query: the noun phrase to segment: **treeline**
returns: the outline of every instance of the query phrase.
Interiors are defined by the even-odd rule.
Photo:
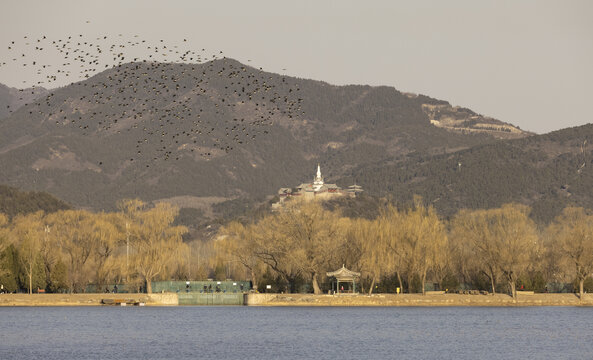
[[[294,292],[302,282],[310,284],[314,293],[319,294],[331,287],[325,274],[343,266],[361,273],[365,291],[371,293],[376,289],[393,292],[397,286],[407,292],[424,292],[429,281],[441,289],[456,290],[463,286],[475,289],[483,289],[494,293],[502,291],[515,296],[517,288],[539,291],[556,291],[547,284],[575,283],[581,295],[585,290],[585,282],[593,271],[593,216],[582,208],[567,208],[547,227],[539,228],[529,216],[530,208],[524,205],[510,204],[487,210],[461,210],[448,222],[442,221],[432,207],[426,207],[418,198],[412,206],[404,211],[388,204],[375,219],[341,217],[339,212],[326,210],[318,203],[291,203],[281,211],[249,223],[234,222],[221,229],[215,245],[220,252],[226,254],[226,261],[234,261],[243,265],[257,287],[257,279],[275,280],[279,290]]]
[[[529,217],[530,207],[512,204],[488,210],[461,210],[449,220],[443,220],[434,209],[417,198],[408,209],[399,209],[386,202],[374,216],[345,216],[338,208],[326,209],[321,202],[289,201],[280,212],[262,213],[249,220],[233,221],[218,229],[211,240],[182,241],[188,228],[176,225],[178,209],[166,203],[149,205],[138,200],[125,200],[118,203],[118,211],[95,213],[83,210],[62,210],[51,213],[37,212],[10,217],[0,214],[0,283],[5,291],[84,292],[91,283],[100,289],[108,284],[126,284],[132,290],[151,292],[151,281],[165,280],[240,279],[252,280],[255,289],[260,285],[272,285],[274,291],[324,293],[332,287],[326,273],[344,266],[361,274],[363,292],[392,292],[399,286],[404,292],[421,293],[432,287],[444,290],[477,289],[516,295],[516,288],[538,291],[561,291],[557,284],[574,284],[563,290],[583,292],[590,286],[593,269],[593,214],[582,208],[567,208],[547,226],[541,228]]]
[[[24,214],[42,210],[46,212],[54,212],[54,211],[71,209],[70,205],[45,192],[32,192],[20,191],[19,189],[3,185],[0,185],[0,212],[11,218],[19,214]]]
[[[83,210],[63,210],[51,213],[38,212],[15,216],[12,220],[0,213],[0,282],[4,291],[13,292],[20,291],[35,292],[41,289],[50,292],[84,292],[88,284],[115,284],[126,283],[139,290],[151,292],[151,281],[163,278],[185,278],[192,276],[186,272],[187,255],[192,244],[182,243],[182,237],[187,231],[186,227],[173,225],[179,209],[163,202],[151,207],[138,200],[127,200],[119,203],[119,211],[111,213],[94,213]]]

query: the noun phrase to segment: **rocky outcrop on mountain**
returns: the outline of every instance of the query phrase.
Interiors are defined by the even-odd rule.
[[[500,139],[512,139],[525,137],[532,134],[528,133],[515,126],[492,118],[477,114],[469,109],[460,107],[454,107],[447,103],[445,104],[423,104],[422,108],[429,118],[432,125],[455,132],[466,133],[480,133],[487,134]]]

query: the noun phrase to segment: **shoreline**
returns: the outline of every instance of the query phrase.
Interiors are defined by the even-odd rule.
[[[157,294],[114,293],[95,293],[91,294],[0,294],[0,307],[7,307],[22,306],[26,307],[71,306],[114,306],[112,305],[101,304],[103,299],[117,301],[121,301],[131,303],[142,303],[148,306],[174,306],[178,304],[177,296],[173,293]]]
[[[487,295],[435,294],[374,294],[370,296],[361,294],[327,295],[299,294],[268,294],[250,293],[244,295],[244,305],[248,306],[271,307],[281,307],[285,306],[302,307],[404,307],[412,306],[441,307],[463,307],[486,306],[508,307],[547,306],[593,306],[593,294],[585,294],[582,302],[576,294],[535,294],[531,293],[519,294],[516,302],[509,296],[505,294]],[[146,306],[180,306],[179,294],[175,293],[141,294],[129,294],[98,293],[90,294],[0,294],[0,307],[29,306],[115,306],[102,304],[102,300],[106,300],[133,303],[141,303]]]
[[[553,306],[593,306],[593,294],[585,294],[582,302],[576,294],[529,294],[519,294],[516,303],[511,296],[505,294],[485,295],[439,294],[374,294],[370,296],[361,294],[355,295],[323,295],[301,294],[254,294],[248,298],[247,306],[349,306],[372,307],[376,306],[395,307],[405,307],[409,306],[422,307],[456,307],[493,306],[500,307]]]

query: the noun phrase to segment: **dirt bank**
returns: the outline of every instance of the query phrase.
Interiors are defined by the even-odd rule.
[[[574,294],[519,294],[516,303],[510,296],[501,294],[494,295],[429,294],[424,296],[419,294],[375,294],[371,296],[363,295],[323,295],[301,294],[250,294],[246,296],[246,305],[253,306],[593,306],[593,294],[585,294],[582,301]],[[148,306],[179,305],[177,293],[151,294],[107,294],[0,294],[0,306],[101,306],[102,299],[107,299],[131,302],[141,302]]]
[[[101,293],[99,294],[4,294],[0,294],[0,306],[100,306],[103,299],[110,299],[118,301],[133,302],[141,302],[148,306],[171,305],[178,305],[176,294],[123,294]]]
[[[586,293],[582,301],[574,294],[519,294],[516,303],[510,296],[501,294],[491,295],[434,294],[430,295],[412,294],[377,294],[369,296],[365,295],[322,295],[300,294],[249,294],[247,304],[251,306],[593,306],[593,295]]]

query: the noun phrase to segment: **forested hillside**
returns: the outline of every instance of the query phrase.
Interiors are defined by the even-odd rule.
[[[24,214],[33,213],[41,210],[47,213],[56,212],[56,211],[70,209],[70,205],[45,192],[23,192],[11,187],[0,185],[0,213],[6,215],[11,218],[19,214]]]
[[[483,124],[505,124],[461,108],[454,108],[445,101],[401,92],[391,87],[351,86],[334,86],[323,82],[294,78],[265,72],[230,59],[220,59],[200,64],[184,64],[143,62],[123,64],[100,73],[86,80],[58,89],[17,110],[0,123],[0,183],[24,189],[42,189],[78,207],[97,209],[114,209],[118,200],[137,197],[147,201],[165,200],[202,217],[212,219],[236,208],[235,204],[249,204],[274,194],[280,187],[293,186],[310,179],[318,162],[326,179],[337,179],[369,164],[395,161],[452,152],[495,141],[508,135],[507,130],[485,129]],[[456,129],[449,129],[433,125],[433,117],[444,124],[448,120]],[[514,130],[513,136],[531,135],[506,124]]]
[[[421,155],[413,156],[403,161],[385,161],[361,166],[351,170],[351,174],[338,182],[342,184],[359,183],[370,193],[388,197],[399,203],[410,202],[414,194],[420,195],[427,201],[433,204],[442,215],[450,216],[462,208],[478,209],[498,207],[505,203],[518,202],[530,205],[533,209],[532,216],[540,222],[548,222],[565,207],[571,205],[593,209],[593,125],[566,129],[543,135],[534,136],[522,139],[496,142],[449,154]]]

